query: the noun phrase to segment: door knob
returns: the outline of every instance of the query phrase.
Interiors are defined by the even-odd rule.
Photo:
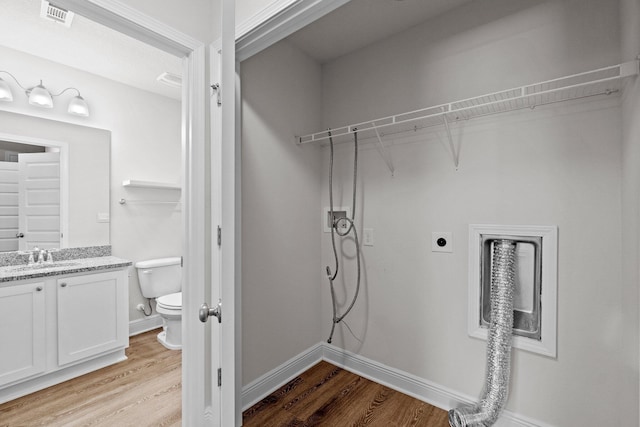
[[[221,323],[222,312],[222,305],[220,301],[215,308],[210,308],[207,303],[203,303],[199,310],[199,318],[201,322],[205,323],[210,316],[214,316],[218,318],[218,323]]]
[[[16,233],[16,238],[22,238],[24,237],[24,233]]]

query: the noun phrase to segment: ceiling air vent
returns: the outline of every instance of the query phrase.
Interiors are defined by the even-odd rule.
[[[59,7],[45,0],[42,0],[40,16],[43,18],[57,22],[62,24],[67,27],[70,27],[75,13]]]
[[[182,83],[182,81],[181,76],[168,72],[164,72],[158,76],[157,79],[158,82],[174,87],[181,87]]]

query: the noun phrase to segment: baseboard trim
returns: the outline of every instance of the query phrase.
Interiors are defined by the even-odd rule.
[[[242,389],[242,406],[244,410],[252,406],[290,380],[319,362],[323,360],[383,385],[445,410],[475,401],[475,398],[449,389],[443,386],[361,356],[326,343],[319,343],[296,356],[247,385]],[[552,427],[554,426],[505,410],[494,427]]]
[[[297,376],[322,360],[323,351],[321,342],[289,360],[243,387],[242,392],[242,405],[243,411],[252,406],[293,378]]]
[[[124,349],[120,349],[111,353],[81,362],[34,378],[0,389],[0,404],[4,403],[35,392],[106,367],[123,361],[127,359]]]
[[[447,410],[460,404],[471,403],[472,399],[450,390],[444,387],[380,363],[329,344],[323,344],[323,359],[335,365],[378,383],[406,394],[440,408]]]
[[[157,328],[162,327],[162,318],[158,314],[154,314],[144,318],[134,320],[129,322],[129,337],[134,336]]]

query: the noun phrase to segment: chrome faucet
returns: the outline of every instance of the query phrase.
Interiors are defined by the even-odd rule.
[[[34,249],[23,252],[20,252],[20,254],[29,256],[28,261],[28,265],[41,264],[46,264],[53,263],[53,252],[57,251],[57,249],[40,249],[37,247],[32,248]]]
[[[28,265],[32,265],[35,264],[35,260],[37,256],[38,258],[39,252],[39,251],[38,247],[34,247],[32,251],[29,251],[29,254]]]

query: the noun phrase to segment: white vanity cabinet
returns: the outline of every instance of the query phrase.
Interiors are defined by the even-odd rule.
[[[57,306],[58,364],[61,366],[118,348],[125,348],[128,344],[128,308],[126,303],[128,290],[124,279],[120,271],[116,271],[61,278],[57,279]]]
[[[2,350],[0,352],[0,386],[24,379],[45,372],[46,364],[45,349],[46,345],[45,334],[45,296],[46,290],[42,281],[0,288],[0,340]]]
[[[13,399],[127,359],[124,351],[128,346],[128,273],[126,267],[58,275],[0,283],[0,404]]]

